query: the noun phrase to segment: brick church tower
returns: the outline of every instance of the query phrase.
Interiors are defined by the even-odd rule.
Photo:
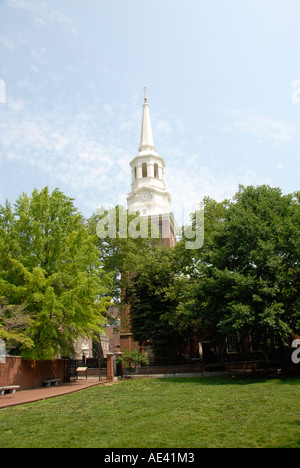
[[[128,211],[133,214],[139,212],[141,217],[147,217],[151,224],[156,224],[161,238],[161,243],[167,247],[174,247],[176,242],[177,225],[173,214],[171,211],[171,196],[166,187],[165,180],[165,163],[163,158],[158,154],[154,145],[148,100],[145,87],[145,94],[142,117],[141,138],[137,156],[130,162],[132,177],[131,191],[127,197],[128,207]],[[139,348],[138,344],[133,342],[132,335],[130,331],[130,312],[123,304],[122,312],[120,342],[121,352],[125,349],[133,350]]]

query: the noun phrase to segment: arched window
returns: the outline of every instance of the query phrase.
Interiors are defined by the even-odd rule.
[[[143,163],[142,166],[142,175],[143,179],[145,177],[147,177],[147,163]]]
[[[135,165],[134,170],[134,180],[138,179],[137,178],[137,168]]]
[[[154,177],[157,178],[158,178],[158,164],[155,163],[154,166]]]

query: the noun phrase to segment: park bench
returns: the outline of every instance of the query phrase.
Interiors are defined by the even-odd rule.
[[[16,393],[16,390],[20,388],[20,385],[16,385],[12,386],[8,386],[0,387],[0,395],[2,396],[8,393]]]
[[[60,379],[48,379],[50,380],[45,380],[44,379],[43,384],[45,387],[49,387],[53,385],[54,386],[58,386],[58,385],[60,381]]]

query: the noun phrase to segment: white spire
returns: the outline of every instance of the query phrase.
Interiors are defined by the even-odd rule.
[[[156,151],[153,140],[152,129],[150,117],[149,106],[147,102],[148,98],[147,99],[146,86],[145,89],[145,95],[143,108],[142,125],[141,132],[141,136],[139,152],[144,151],[153,150],[151,151]]]
[[[138,155],[130,162],[132,173],[132,189],[127,198],[129,211],[133,213],[139,211],[142,216],[159,215],[170,213],[171,196],[167,190],[164,178],[164,173],[165,163],[163,158],[158,155],[154,146],[147,94],[145,89],[145,95],[143,109],[140,146]]]

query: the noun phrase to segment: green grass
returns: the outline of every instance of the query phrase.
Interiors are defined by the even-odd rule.
[[[194,379],[153,379],[121,382],[111,387],[95,387],[79,392],[43,401],[0,410],[0,447],[20,448],[57,447],[149,448],[254,447],[300,447],[299,378],[291,379],[210,378]]]

